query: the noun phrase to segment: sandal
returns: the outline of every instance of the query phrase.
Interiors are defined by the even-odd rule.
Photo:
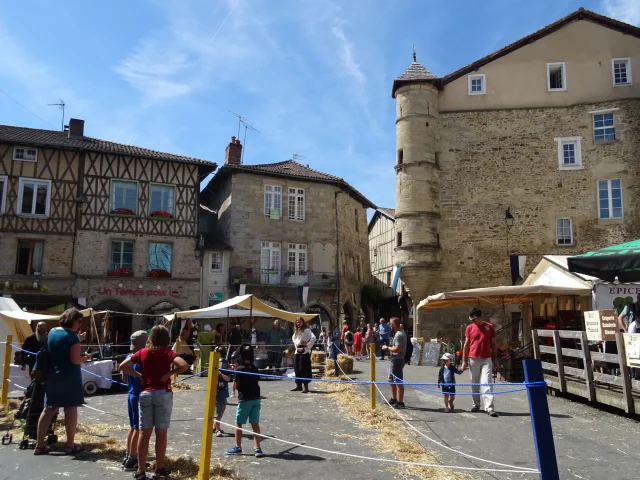
[[[45,447],[36,447],[34,450],[34,455],[38,456],[41,455],[48,455],[51,451],[51,449],[47,446],[43,446]]]
[[[84,448],[79,446],[76,444],[74,444],[72,448],[66,448],[65,450],[65,454],[68,455],[75,455],[85,451],[85,449]]]
[[[133,478],[137,480],[141,480],[146,479],[148,478],[145,471],[137,471],[133,473]]]
[[[170,468],[169,470],[166,466],[159,469],[156,469],[152,477],[151,478],[155,480],[158,479],[162,479],[169,476],[171,472]]]

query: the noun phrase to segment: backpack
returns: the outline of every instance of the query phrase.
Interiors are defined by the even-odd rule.
[[[411,364],[410,363],[414,348],[412,342],[408,341],[406,347],[405,355],[404,357],[406,366],[407,365]]]
[[[354,342],[353,341],[353,334],[351,331],[347,331],[345,334],[345,342],[350,343]]]

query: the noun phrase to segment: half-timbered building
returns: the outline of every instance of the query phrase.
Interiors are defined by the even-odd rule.
[[[150,314],[178,308],[183,309],[200,304],[200,263],[197,246],[198,230],[199,186],[201,180],[217,167],[211,162],[92,138],[84,135],[84,121],[71,118],[67,132],[0,126],[0,292],[15,298],[21,306],[40,311],[71,303],[125,312]],[[126,316],[126,323],[131,324],[131,316]]]

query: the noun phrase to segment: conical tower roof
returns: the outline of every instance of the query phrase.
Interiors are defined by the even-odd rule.
[[[402,75],[394,80],[392,92],[392,97],[395,97],[395,93],[397,89],[406,84],[427,82],[431,84],[440,79],[438,76],[430,72],[427,68],[417,61],[415,48],[414,47],[413,60],[411,63]]]

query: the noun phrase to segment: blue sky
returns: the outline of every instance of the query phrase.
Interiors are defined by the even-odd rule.
[[[230,109],[250,119],[261,133],[248,132],[244,163],[270,163],[301,155],[312,168],[343,177],[380,207],[394,206],[395,106],[390,94],[392,82],[410,64],[412,45],[417,45],[418,59],[433,72],[442,76],[554,21],[581,6],[635,24],[640,24],[640,0],[448,0],[225,0],[175,1],[115,0],[107,2],[29,0],[4,4],[0,17],[0,123],[38,128],[60,128],[60,111],[46,104],[65,99],[68,117],[85,119],[85,135],[222,162],[226,145],[239,126]]]

